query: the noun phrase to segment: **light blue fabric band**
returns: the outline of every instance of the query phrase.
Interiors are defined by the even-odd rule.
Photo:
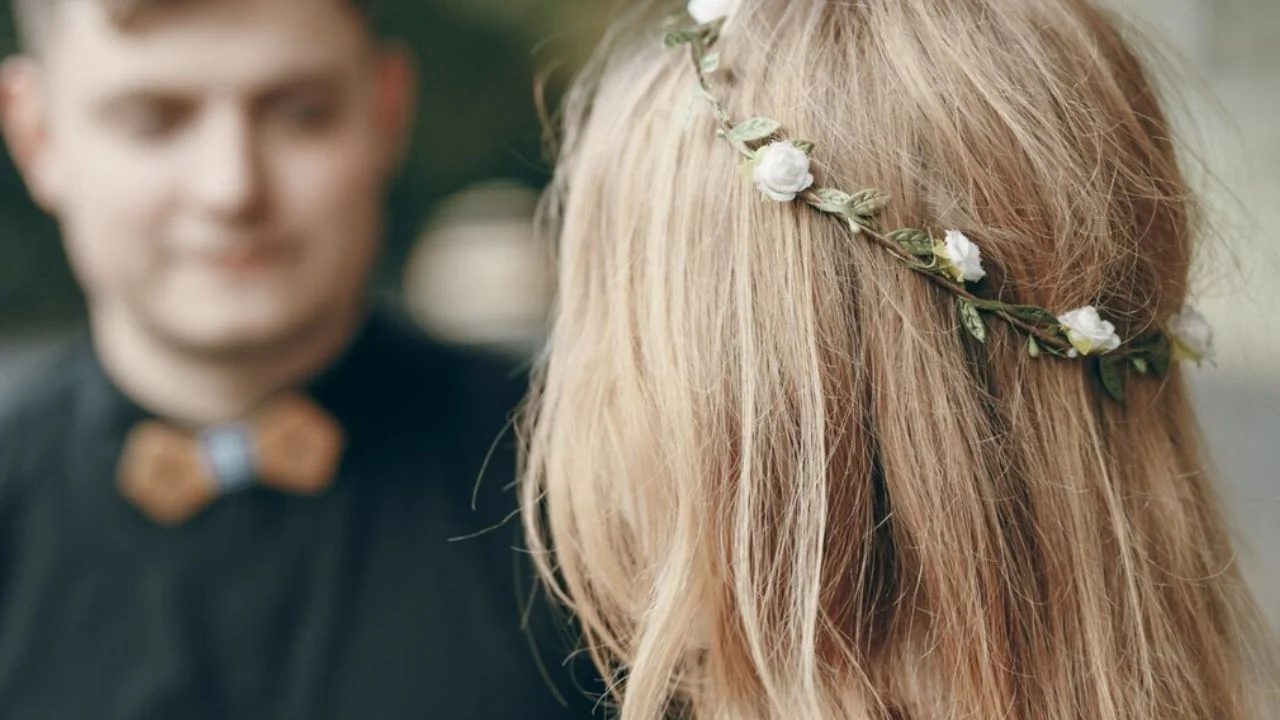
[[[252,433],[249,427],[241,422],[208,428],[199,433],[199,442],[202,456],[212,476],[216,481],[222,494],[227,494],[241,490],[255,483],[255,451]]]

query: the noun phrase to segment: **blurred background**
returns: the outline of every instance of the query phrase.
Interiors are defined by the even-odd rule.
[[[531,235],[529,221],[539,189],[549,177],[543,135],[535,107],[535,78],[542,79],[551,105],[623,0],[396,0],[382,3],[377,23],[416,52],[421,62],[421,113],[415,148],[391,198],[389,245],[380,280],[384,291],[403,300],[424,328],[444,339],[522,355],[536,348],[551,289],[545,271],[548,254]],[[1188,166],[1207,199],[1218,235],[1201,258],[1200,305],[1218,331],[1218,362],[1193,373],[1195,395],[1216,462],[1224,478],[1223,493],[1238,530],[1242,561],[1276,624],[1280,627],[1280,123],[1280,0],[1110,0],[1169,60],[1160,65],[1179,125],[1189,145]],[[51,222],[32,206],[6,155],[0,158],[0,402],[45,349],[83,321],[83,309]],[[9,54],[15,47],[8,0],[0,1],[0,53]]]

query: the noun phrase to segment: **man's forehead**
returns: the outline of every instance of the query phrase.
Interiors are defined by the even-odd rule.
[[[225,4],[234,0],[10,0],[22,43],[27,52],[40,54],[48,36],[58,29],[58,17],[67,4],[86,4],[94,6],[104,17],[117,26],[126,27],[145,21],[151,16],[181,8],[204,3]],[[366,23],[370,23],[372,0],[311,0],[317,5],[339,6],[344,9],[355,13]]]
[[[92,0],[102,7],[106,14],[117,24],[126,26],[148,12],[167,5],[172,6],[180,0]]]
[[[143,17],[149,12],[186,3],[199,2],[217,2],[226,0],[91,0],[102,6],[110,17],[117,23],[126,25]],[[371,4],[371,0],[317,0],[318,2],[331,3],[337,2],[361,11],[367,11]],[[51,0],[41,0],[47,3]]]
[[[74,85],[150,84],[179,87],[194,84],[246,84],[271,82],[285,76],[340,72],[361,62],[368,39],[363,28],[335,3],[326,9],[318,7],[330,0],[187,0],[187,6],[172,5],[128,26],[117,25],[95,1],[75,0],[62,9],[59,34],[46,57],[53,75]]]
[[[99,6],[107,17],[115,24],[124,27],[140,22],[145,22],[149,16],[169,11],[180,10],[185,6],[203,3],[216,3],[229,4],[236,0],[79,0],[83,2],[88,1]],[[306,0],[316,7],[324,6],[339,7],[346,9],[367,12],[372,0]],[[38,0],[44,2],[52,2],[56,0]]]
[[[39,18],[47,19],[59,13],[64,5],[73,2],[87,2],[96,6],[116,25],[127,26],[152,12],[173,7],[182,3],[188,3],[193,0],[13,0],[20,18],[29,20]]]

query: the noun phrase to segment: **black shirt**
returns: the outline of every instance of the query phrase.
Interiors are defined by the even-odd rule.
[[[122,498],[116,486],[116,466],[128,430],[146,415],[111,384],[83,338],[0,418],[0,718],[7,720],[253,720],[589,717],[593,704],[563,662],[571,646],[542,603],[534,604],[528,631],[521,623],[534,583],[518,551],[519,520],[501,522],[515,510],[511,433],[496,441],[523,386],[521,377],[428,341],[385,316],[375,315],[342,359],[308,389],[343,425],[348,441],[338,477],[329,492],[313,498],[287,496],[259,486],[218,500],[195,518],[175,528],[159,527]]]

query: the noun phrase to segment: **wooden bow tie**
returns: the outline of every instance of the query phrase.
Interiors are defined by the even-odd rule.
[[[297,396],[288,396],[271,403],[244,422],[218,426],[194,434],[157,421],[144,421],[133,428],[126,440],[118,471],[120,493],[156,522],[168,526],[184,523],[217,498],[257,483],[293,495],[316,495],[330,487],[343,450],[343,432],[335,420],[313,402]]]

